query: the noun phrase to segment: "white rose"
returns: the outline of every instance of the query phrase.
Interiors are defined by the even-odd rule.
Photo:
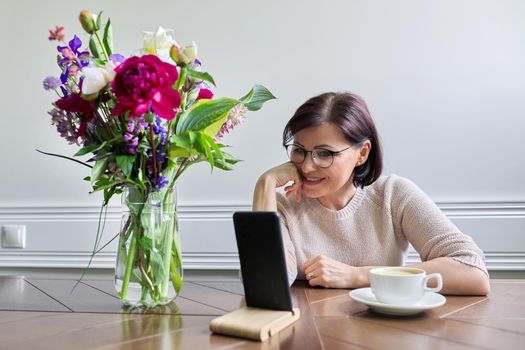
[[[82,85],[82,91],[81,91],[83,95],[91,95],[96,94],[105,87],[108,83],[112,82],[115,76],[115,69],[116,65],[113,61],[109,61],[102,67],[95,65],[97,64],[92,63],[87,67],[82,68],[81,72],[83,77],[84,77]]]

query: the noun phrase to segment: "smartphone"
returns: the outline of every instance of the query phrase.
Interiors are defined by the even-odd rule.
[[[292,305],[285,258],[280,226],[280,219],[276,212],[235,212],[233,216],[234,226],[242,274],[246,302],[247,306],[261,308],[288,311],[292,311]]]

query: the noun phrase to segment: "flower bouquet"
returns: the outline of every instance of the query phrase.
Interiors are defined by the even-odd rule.
[[[111,20],[102,23],[102,16],[82,11],[79,20],[89,39],[86,49],[77,34],[66,43],[63,26],[51,29],[49,39],[59,41],[57,61],[60,71],[60,77],[46,77],[43,88],[55,91],[59,96],[49,113],[61,136],[81,148],[72,157],[42,152],[46,154],[69,159],[90,168],[90,175],[84,179],[90,182],[94,192],[103,191],[102,209],[106,208],[112,195],[122,194],[123,214],[119,236],[115,281],[119,297],[127,304],[153,306],[170,302],[178,293],[183,283],[180,240],[177,229],[175,183],[188,167],[199,162],[208,162],[212,168],[231,170],[237,160],[224,150],[226,146],[220,143],[221,138],[241,122],[247,111],[258,111],[266,101],[276,98],[264,87],[257,84],[242,98],[215,98],[211,88],[216,85],[211,75],[202,70],[202,63],[197,57],[197,45],[193,43],[183,48],[178,45],[167,30],[160,27],[156,32],[144,32],[144,44],[138,55],[126,57],[114,51]],[[98,231],[93,255],[99,250],[100,236]],[[87,155],[89,159],[85,161],[74,158]]]

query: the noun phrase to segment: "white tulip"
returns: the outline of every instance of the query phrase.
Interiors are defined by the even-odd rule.
[[[186,57],[188,61],[188,63],[193,63],[197,57],[197,45],[194,40],[192,43],[184,48],[183,53]]]
[[[171,58],[178,64],[182,64],[187,65],[193,63],[197,57],[197,45],[193,40],[191,44],[182,49],[176,43],[171,47],[170,54]]]
[[[170,29],[166,29],[159,27],[156,32],[143,31],[143,47],[144,51],[148,53],[153,54],[159,55],[159,51],[169,51],[170,47],[175,43],[174,39],[168,33],[174,31]]]

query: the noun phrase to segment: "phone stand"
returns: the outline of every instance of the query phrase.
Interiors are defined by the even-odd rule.
[[[216,333],[261,341],[263,341],[276,334],[299,319],[300,313],[299,308],[293,308],[293,311],[284,311],[265,309],[250,307],[244,307],[214,319],[210,322],[210,330]]]

